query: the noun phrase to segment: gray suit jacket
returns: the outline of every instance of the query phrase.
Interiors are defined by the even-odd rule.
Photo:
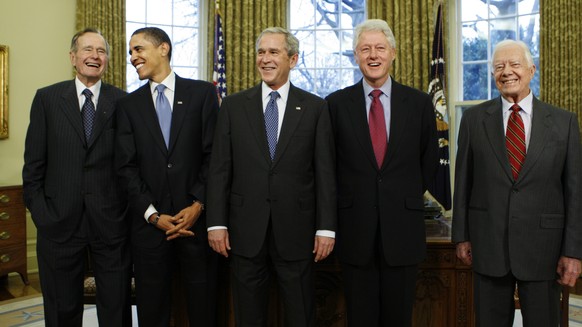
[[[222,103],[218,118],[208,183],[208,226],[228,226],[233,254],[249,257],[255,257],[263,245],[270,221],[278,253],[286,260],[298,260],[311,258],[316,230],[336,230],[336,203],[334,145],[329,113],[324,100],[291,85],[274,161],[271,161],[267,144],[260,84],[251,89],[226,97]]]
[[[513,181],[505,144],[505,137],[500,98],[493,99],[467,110],[462,117],[459,135],[456,165],[452,241],[457,242],[470,241],[472,245],[473,266],[475,271],[489,276],[502,276],[511,271],[520,280],[550,280],[556,277],[557,262],[560,256],[582,258],[582,158],[578,122],[575,114],[544,103],[533,97],[533,116],[530,141],[525,161],[517,181]]]

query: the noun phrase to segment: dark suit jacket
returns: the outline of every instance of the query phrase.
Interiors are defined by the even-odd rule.
[[[55,84],[38,90],[33,101],[30,116],[30,123],[26,137],[23,174],[24,199],[39,233],[44,237],[56,242],[66,242],[76,230],[83,215],[89,218],[90,225],[97,234],[106,242],[112,243],[125,238],[127,230],[125,218],[126,210],[126,197],[118,188],[113,158],[116,122],[114,102],[126,94],[123,91],[105,83],[101,86],[92,138],[87,145],[85,138],[81,114],[74,80]]]
[[[434,177],[438,163],[437,151],[438,147],[434,109],[430,98],[427,94],[398,83],[392,80],[390,133],[386,156],[382,167],[378,169],[372,146],[366,114],[365,97],[362,82],[333,93],[327,98],[335,134],[337,154],[338,204],[339,229],[337,237],[340,260],[349,264],[362,265],[369,263],[375,251],[377,236],[381,236],[383,250],[386,262],[391,265],[406,265],[417,264],[424,259],[426,250],[424,220],[424,207],[423,194],[428,184]]]
[[[265,130],[261,89],[260,85],[225,98],[221,106],[214,143],[213,155],[209,177],[208,226],[227,225],[233,254],[249,257],[256,257],[265,239],[270,220],[277,249],[282,257],[287,260],[311,259],[316,230],[336,230],[336,218],[334,146],[328,110],[324,100],[291,85],[274,161],[270,159]]]
[[[517,278],[523,280],[550,280],[555,278],[558,260],[561,255],[582,259],[582,162],[578,122],[575,114],[541,102],[534,97],[533,104],[533,116],[530,141],[525,160],[517,181],[513,181],[506,148],[501,99],[497,98],[483,103],[467,110],[462,117],[458,141],[455,182],[453,224],[453,242],[470,241],[472,245],[473,267],[479,273],[492,276],[504,276],[510,269]]]
[[[206,182],[218,105],[216,91],[213,85],[207,82],[186,79],[176,76],[176,80],[169,149],[166,148],[155,110],[149,83],[147,83],[118,102],[118,127],[116,157],[116,163],[121,178],[128,191],[132,220],[132,242],[145,247],[157,247],[166,237],[162,231],[147,224],[144,215],[149,205],[153,204],[160,213],[174,215],[197,199],[205,203]],[[206,235],[204,217],[204,212],[193,227],[196,236]]]

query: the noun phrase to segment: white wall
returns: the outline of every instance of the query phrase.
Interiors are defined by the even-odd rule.
[[[22,185],[21,172],[23,163],[24,141],[29,119],[30,105],[37,89],[66,79],[73,79],[72,68],[69,60],[68,53],[71,38],[75,32],[75,12],[76,4],[75,0],[0,0],[0,44],[8,46],[9,68],[8,76],[9,138],[0,140],[0,186],[15,185]],[[28,253],[29,272],[36,270],[36,231],[29,217],[27,223]]]

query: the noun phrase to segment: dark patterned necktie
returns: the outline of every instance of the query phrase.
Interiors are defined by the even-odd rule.
[[[91,137],[96,113],[95,112],[95,107],[92,100],[93,93],[89,89],[85,89],[82,93],[86,98],[81,111],[83,119],[84,132],[85,134],[86,140],[88,143]]]
[[[520,171],[524,161],[526,153],[525,136],[524,124],[519,112],[522,109],[515,103],[511,108],[512,112],[510,115],[507,126],[506,135],[506,145],[509,159],[514,180],[517,180]]]
[[[384,109],[379,97],[383,92],[380,90],[374,90],[369,94],[373,97],[369,114],[369,126],[372,143],[377,163],[379,168],[382,166],[387,147],[387,133],[384,113]]]
[[[268,143],[271,160],[274,160],[276,147],[277,143],[278,121],[278,107],[276,101],[280,95],[276,90],[270,93],[271,98],[268,103],[264,114],[266,135]]]
[[[156,88],[158,93],[156,100],[156,111],[158,118],[160,126],[164,139],[167,148],[169,149],[170,132],[171,126],[172,112],[170,104],[167,98],[164,93],[166,86],[160,83]]]

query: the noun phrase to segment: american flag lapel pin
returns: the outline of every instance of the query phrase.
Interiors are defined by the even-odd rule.
[[[295,110],[301,110],[301,107],[297,106],[299,107],[295,107]]]

